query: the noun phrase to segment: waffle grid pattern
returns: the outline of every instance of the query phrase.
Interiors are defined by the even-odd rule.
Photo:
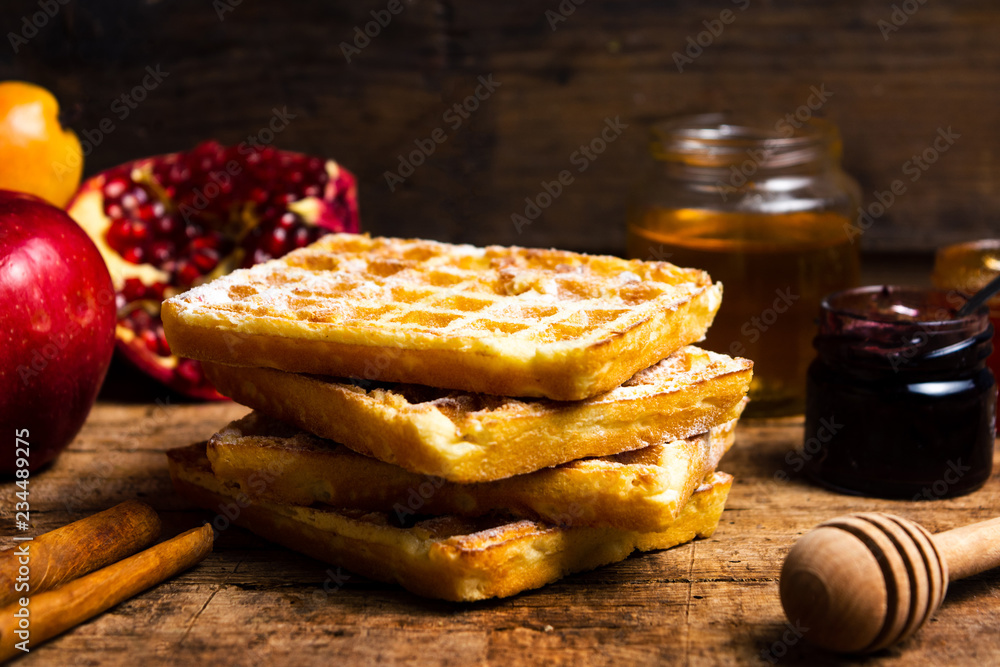
[[[236,314],[283,318],[361,328],[393,329],[403,336],[408,332],[432,333],[446,337],[506,337],[543,344],[599,339],[632,326],[651,303],[667,298],[678,303],[688,299],[710,281],[703,272],[661,264],[582,255],[568,252],[517,248],[456,246],[434,242],[331,235],[284,258],[194,289],[190,300]]]

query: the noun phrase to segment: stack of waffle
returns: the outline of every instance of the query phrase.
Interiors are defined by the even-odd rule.
[[[715,468],[731,442],[751,378],[752,363],[689,346],[703,337],[721,302],[721,288],[703,272],[671,265],[547,250],[469,246],[344,234],[328,236],[283,258],[233,273],[164,302],[163,317],[168,340],[175,353],[201,360],[217,389],[255,411],[219,431],[207,442],[169,452],[171,472],[177,491],[210,510],[239,507],[235,521],[268,539],[373,578],[394,581],[419,594],[457,601],[511,595],[575,572],[622,560],[635,550],[663,549],[713,534],[733,478]]]

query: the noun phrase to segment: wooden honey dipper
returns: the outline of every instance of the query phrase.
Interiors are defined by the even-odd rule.
[[[949,582],[1000,566],[1000,517],[933,535],[920,525],[897,516],[881,513],[857,513],[824,522],[797,541],[785,560],[780,577],[780,593],[783,607],[789,620],[805,628],[805,638],[822,647],[843,653],[869,653],[888,647],[909,637],[926,622],[942,603]]]

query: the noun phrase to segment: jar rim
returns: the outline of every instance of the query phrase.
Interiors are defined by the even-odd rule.
[[[766,120],[759,115],[714,112],[674,117],[660,121],[651,126],[651,153],[658,160],[680,162],[699,167],[725,167],[747,159],[748,154],[764,168],[780,168],[812,162],[825,156],[831,156],[839,160],[841,147],[839,132],[835,124],[820,118],[811,118],[794,126],[783,115],[775,114],[769,118],[778,120],[769,127]]]
[[[832,316],[844,321],[854,321],[862,327],[867,323],[884,326],[893,325],[898,329],[918,328],[927,331],[947,332],[973,328],[988,322],[989,309],[985,304],[969,315],[958,317],[957,312],[961,304],[945,306],[953,295],[964,301],[968,298],[958,290],[887,285],[872,285],[839,291],[825,296],[821,302],[821,309],[825,316]],[[916,311],[919,305],[936,307],[935,313],[943,315],[931,318],[916,316],[909,317],[902,309]],[[876,311],[871,310],[880,296],[887,299],[886,306],[895,305],[895,309]],[[928,302],[936,298],[940,302],[934,305]]]

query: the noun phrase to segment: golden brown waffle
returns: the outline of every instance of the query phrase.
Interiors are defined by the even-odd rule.
[[[362,510],[394,513],[401,518],[417,514],[444,514],[473,517],[499,511],[556,524],[603,526],[643,532],[666,530],[676,519],[679,512],[703,477],[714,469],[733,441],[736,420],[715,427],[708,433],[608,457],[580,460],[498,481],[478,484],[455,484],[440,478],[419,475],[377,460],[255,412],[223,428],[208,443],[207,454],[216,477],[225,482],[234,482],[251,497],[278,503],[308,506],[318,503]]]
[[[162,314],[167,339],[176,354],[206,361],[372,380],[413,383],[500,395],[580,400],[608,391],[683,346],[702,339],[719,306],[722,290],[705,272],[660,262],[645,262],[559,251],[492,246],[488,248],[337,233],[279,259],[225,276],[165,301]]]
[[[695,492],[673,525],[659,533],[642,533],[580,526],[558,527],[527,520],[518,521],[494,517],[464,519],[450,516],[426,518],[407,528],[398,526],[390,514],[318,507],[306,507],[248,500],[234,485],[221,482],[212,473],[203,444],[168,451],[171,475],[177,492],[203,507],[219,514],[216,520],[236,523],[269,540],[374,579],[397,583],[417,594],[460,602],[507,596],[550,583],[567,574],[622,560],[635,550],[665,549],[714,533],[733,479],[724,473],[712,473]]]
[[[688,346],[632,377],[620,387],[581,402],[558,402],[541,399],[518,399],[443,390],[413,385],[357,383],[266,369],[205,364],[207,376],[220,391],[239,402],[356,451],[421,474],[438,476],[459,483],[492,481],[587,457],[604,456],[698,435],[739,415],[752,377],[752,363]]]

